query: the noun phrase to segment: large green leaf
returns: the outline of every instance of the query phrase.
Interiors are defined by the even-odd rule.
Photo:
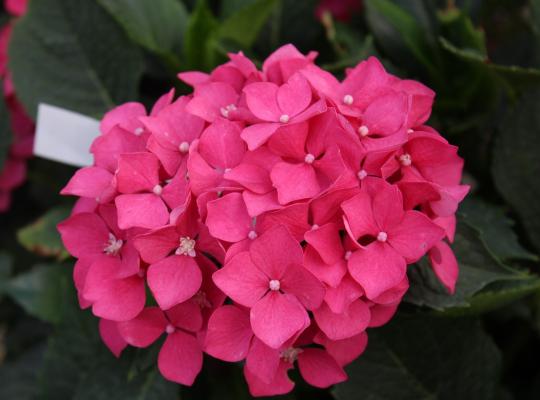
[[[2,171],[4,164],[7,159],[10,147],[12,140],[12,135],[8,111],[3,97],[0,101],[0,171]]]
[[[143,69],[143,60],[139,49],[132,43],[110,15],[96,1],[80,0],[40,0],[31,2],[28,14],[17,23],[13,31],[9,49],[9,62],[18,96],[31,115],[35,115],[39,102],[45,102],[91,115],[99,115],[119,103],[136,99],[138,86]]]
[[[498,390],[501,361],[500,353],[490,337],[485,334],[478,320],[464,319],[439,319],[422,316],[411,318],[404,317],[396,319],[386,326],[369,332],[369,344],[365,353],[348,367],[349,380],[335,387],[334,394],[338,400],[368,399],[373,400],[398,400],[493,399]]]
[[[492,170],[493,178],[498,189],[505,199],[510,203],[520,219],[528,234],[529,238],[535,247],[540,251],[540,163],[537,158],[540,153],[540,90],[535,90],[525,95],[513,110],[509,110],[500,127],[494,148]]]
[[[405,300],[416,305],[429,307],[441,311],[453,307],[470,307],[473,296],[492,283],[499,281],[514,282],[518,285],[536,282],[537,278],[526,273],[509,267],[503,264],[487,249],[475,230],[465,223],[460,222],[453,247],[459,266],[459,275],[455,293],[451,296],[436,277],[425,258],[409,270],[410,288],[406,295]]]
[[[389,0],[368,0],[366,3],[366,15],[369,26],[377,42],[385,52],[395,60],[400,60],[400,63],[406,63],[411,55],[419,61],[433,77],[438,76],[437,65],[438,60],[434,49],[435,41],[432,33],[416,21],[412,15],[399,6]]]
[[[163,57],[169,62],[173,62],[178,66],[179,62],[178,58],[181,54],[184,32],[187,26],[188,14],[183,3],[179,0],[98,0],[118,21],[124,28],[131,39],[147,49]]]
[[[259,0],[243,7],[225,20],[221,24],[218,31],[218,39],[227,39],[232,40],[244,48],[250,48],[254,43],[263,27],[271,15],[274,11],[280,0]]]
[[[20,305],[31,315],[48,322],[55,323],[60,321],[62,313],[62,305],[65,300],[65,296],[72,286],[71,269],[64,265],[52,264],[41,264],[35,266],[29,271],[18,275],[6,282],[4,286],[4,292]]]
[[[69,216],[69,208],[61,206],[53,208],[48,211],[32,224],[20,229],[17,233],[17,237],[20,243],[28,250],[41,256],[54,257],[60,260],[65,259],[68,255],[62,244],[60,236],[56,228],[57,224]]]
[[[187,68],[197,68],[208,69],[212,68],[214,61],[214,53],[212,36],[217,28],[218,24],[209,7],[206,0],[198,0],[194,10],[190,16],[187,29],[184,38],[184,55]]]
[[[537,256],[528,251],[519,243],[518,238],[514,230],[514,221],[507,216],[502,208],[490,204],[478,198],[468,197],[460,206],[460,213],[464,222],[477,230],[480,237],[489,251],[504,261],[515,259],[524,259],[534,261],[539,260]]]

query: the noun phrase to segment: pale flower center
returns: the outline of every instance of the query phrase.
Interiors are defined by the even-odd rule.
[[[354,101],[353,95],[347,94],[343,97],[343,103],[347,105],[352,105]]]
[[[180,152],[185,154],[186,153],[190,150],[189,149],[190,146],[188,142],[184,141],[185,142],[181,142],[179,146],[179,150]]]
[[[144,128],[140,127],[138,127],[134,130],[134,134],[137,136],[141,136],[144,131]]]
[[[175,328],[172,324],[168,324],[165,329],[165,330],[167,334],[171,334],[175,332],[176,329]]]
[[[158,184],[159,185],[155,185],[152,190],[155,195],[159,196],[161,195],[163,190],[162,186]]]
[[[361,137],[366,137],[369,133],[369,128],[367,127],[368,126],[362,125],[358,128],[358,132]]]
[[[387,233],[383,231],[380,231],[377,236],[377,240],[381,242],[386,242],[386,241],[388,237]]]
[[[359,180],[363,180],[368,174],[367,173],[364,169],[361,169],[357,174],[357,176]]]
[[[121,249],[123,244],[122,240],[118,239],[111,233],[109,233],[109,239],[103,250],[105,254],[110,255],[117,255]]]
[[[180,244],[175,253],[175,254],[180,255],[184,255],[192,257],[195,257],[196,255],[195,247],[196,241],[188,236],[189,237],[181,237],[180,240]]]
[[[252,240],[256,239],[258,236],[258,235],[254,230],[250,230],[248,234],[248,238]]]
[[[282,114],[279,119],[280,122],[285,124],[289,122],[289,116],[286,114]]]
[[[308,153],[305,157],[304,161],[308,164],[312,164],[314,162],[315,158],[314,154]]]
[[[270,280],[269,283],[269,289],[273,291],[277,291],[280,290],[280,281],[278,280]]]
[[[303,350],[299,348],[295,348],[291,347],[281,352],[281,358],[285,361],[291,364],[292,364],[296,361],[299,354],[303,352]]]
[[[220,108],[221,115],[225,118],[228,118],[231,111],[236,111],[237,109],[236,105],[234,104],[230,104],[228,105]]]
[[[346,251],[344,257],[345,260],[349,260],[352,255],[352,252],[350,251]]]
[[[402,165],[405,166],[410,166],[412,163],[412,159],[410,155],[406,153],[400,156],[399,155],[399,160]]]

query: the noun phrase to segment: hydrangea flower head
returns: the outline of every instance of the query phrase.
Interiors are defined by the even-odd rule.
[[[192,94],[175,98],[171,91],[160,98],[149,114],[140,103],[128,103],[108,112],[101,124],[101,134],[91,147],[96,163],[77,172],[61,193],[81,197],[71,217],[58,226],[67,249],[77,259],[74,277],[81,307],[89,307],[100,319],[100,333],[106,345],[118,357],[126,346],[145,347],[167,335],[156,362],[164,378],[191,386],[202,367],[203,353],[227,362],[242,362],[250,392],[257,397],[288,393],[294,386],[287,372],[296,367],[307,384],[324,388],[348,379],[343,368],[362,354],[367,345],[368,331],[390,321],[408,288],[407,267],[427,255],[435,273],[450,293],[454,291],[459,269],[449,244],[453,239],[456,208],[469,189],[460,183],[463,163],[454,147],[426,124],[435,94],[418,82],[402,80],[386,72],[380,62],[372,57],[352,68],[342,82],[314,64],[315,52],[305,55],[289,44],[267,57],[260,71],[242,53],[230,54],[230,60],[209,73],[194,71],[180,73],[179,77],[194,88]]]

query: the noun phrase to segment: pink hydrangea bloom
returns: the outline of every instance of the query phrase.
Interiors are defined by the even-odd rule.
[[[11,34],[11,23],[0,29],[0,83],[2,84],[4,100],[8,110],[12,134],[12,142],[7,159],[3,166],[0,166],[0,212],[6,211],[9,207],[11,203],[11,192],[18,187],[24,182],[26,175],[26,160],[32,156],[32,152],[34,128],[34,123],[27,115],[23,108],[17,99],[9,71],[7,67],[8,57],[7,51]],[[7,11],[13,16],[17,17],[21,16],[26,12],[27,6],[27,0],[5,0],[4,5]]]
[[[80,303],[100,318],[100,333],[106,346],[118,357],[126,346],[146,347],[165,334],[157,365],[166,379],[191,386],[202,367],[203,352],[227,362],[244,362],[244,375],[253,396],[283,395],[295,387],[287,373],[296,366],[304,380],[315,387],[327,387],[348,379],[342,368],[360,356],[367,346],[369,330],[386,324],[393,316],[409,286],[406,268],[426,255],[443,286],[454,292],[459,268],[450,246],[454,238],[456,208],[469,189],[460,183],[463,165],[456,149],[426,124],[435,94],[418,82],[403,80],[387,73],[380,62],[372,57],[348,71],[342,83],[314,64],[315,52],[305,55],[289,44],[270,54],[259,71],[242,53],[230,54],[230,61],[207,73],[188,71],[178,76],[194,88],[193,94],[175,99],[172,91],[161,97],[149,113],[138,103],[126,103],[107,113],[101,123],[101,135],[93,142],[94,165],[78,170],[61,193],[80,197],[71,217],[59,225],[64,245],[77,260],[73,273]]]

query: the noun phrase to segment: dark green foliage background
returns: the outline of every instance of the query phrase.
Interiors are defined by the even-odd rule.
[[[369,330],[369,345],[364,355],[347,368],[350,380],[329,390],[310,389],[295,372],[296,388],[286,399],[390,400],[415,399],[539,399],[540,391],[540,0],[367,0],[346,24],[327,17],[321,22],[315,16],[316,0],[30,0],[29,14],[15,22],[8,61],[19,97],[30,115],[35,115],[38,103],[47,102],[99,118],[108,108],[132,99],[149,105],[172,85],[182,94],[189,90],[176,79],[176,72],[193,69],[209,70],[226,59],[227,52],[242,50],[258,63],[280,45],[291,42],[304,52],[318,50],[318,63],[341,77],[344,69],[371,55],[378,56],[392,73],[424,82],[438,93],[430,123],[459,148],[466,161],[464,179],[473,190],[460,209],[457,237],[453,247],[461,265],[456,295],[449,296],[423,260],[409,270],[411,287],[395,319],[383,328]],[[225,364],[207,357],[204,369],[192,389],[163,381],[155,367],[159,343],[145,351],[129,349],[117,361],[99,340],[96,318],[78,308],[71,278],[72,261],[63,248],[54,226],[69,213],[72,202],[56,195],[75,170],[46,160],[30,160],[27,184],[16,191],[11,212],[0,215],[0,399],[137,399],[142,400],[205,399],[250,399],[239,365]],[[4,162],[12,139],[4,102],[0,101],[0,167]],[[8,23],[9,17],[2,11],[0,24]]]

